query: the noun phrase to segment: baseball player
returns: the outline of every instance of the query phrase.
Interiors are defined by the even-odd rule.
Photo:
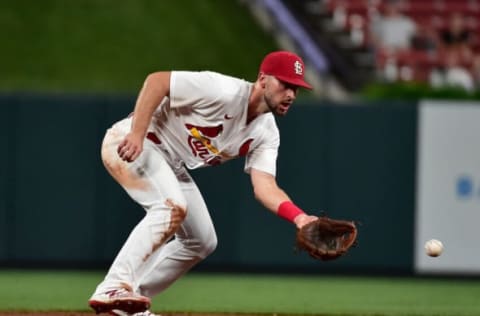
[[[254,83],[213,72],[168,71],[152,73],[146,79],[137,99],[134,111],[130,116],[114,124],[106,133],[101,150],[102,160],[109,173],[146,212],[145,216],[133,230],[112,264],[104,280],[98,285],[88,304],[98,313],[106,312],[115,315],[153,315],[148,311],[151,297],[164,290],[196,264],[214,251],[217,241],[215,230],[207,207],[201,193],[187,170],[220,164],[238,157],[245,157],[245,171],[250,175],[255,198],[270,211],[291,222],[298,228],[318,218],[307,214],[293,203],[276,182],[276,162],[280,138],[274,116],[285,116],[296,98],[299,87],[312,89],[304,79],[304,63],[300,57],[289,51],[276,51],[266,55],[261,64],[257,79]]]

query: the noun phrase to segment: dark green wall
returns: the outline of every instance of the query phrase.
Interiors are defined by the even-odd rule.
[[[406,271],[411,269],[413,258],[413,233],[416,109],[412,104],[393,104],[374,105],[296,104],[287,117],[279,119],[282,140],[278,166],[278,182],[300,206],[317,213],[323,210],[335,217],[356,219],[364,224],[360,227],[359,246],[348,255],[334,262],[322,264],[294,251],[293,226],[279,219],[261,207],[253,198],[249,177],[243,171],[243,160],[237,160],[221,166],[193,171],[193,175],[204,195],[213,217],[219,238],[218,249],[200,267],[216,269],[257,267],[269,269],[295,268],[324,271],[348,269]],[[7,265],[49,264],[87,266],[102,265],[111,261],[131,229],[141,217],[143,212],[105,172],[99,158],[100,145],[106,128],[129,113],[134,103],[133,97],[81,96],[21,96],[0,96],[1,133],[0,178],[0,263]]]
[[[340,269],[344,268],[394,270],[399,271],[410,270],[413,259],[414,189],[416,110],[413,104],[348,106],[344,105],[325,104],[321,105],[296,105],[286,117],[278,120],[282,138],[280,150],[278,169],[278,182],[301,207],[318,213],[322,210],[331,216],[361,221],[359,244],[348,256],[336,261],[321,265],[303,255],[292,254],[292,236],[294,232],[289,224],[277,219],[254,201],[247,175],[242,175],[243,161],[227,164],[214,169],[198,171],[194,174],[210,206],[211,212],[217,221],[217,230],[221,237],[218,251],[209,259],[211,263],[221,263],[286,266],[300,266],[311,269]]]

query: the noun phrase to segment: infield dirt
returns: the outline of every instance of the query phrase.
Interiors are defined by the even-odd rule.
[[[92,312],[0,312],[0,316],[95,316],[96,314]],[[255,316],[252,314],[236,314],[232,313],[224,314],[216,313],[218,314],[206,313],[162,313],[156,315],[161,316]],[[109,314],[99,314],[99,316],[105,316]],[[268,316],[264,314],[263,314],[263,316]]]

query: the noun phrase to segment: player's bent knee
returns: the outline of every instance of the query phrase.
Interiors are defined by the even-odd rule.
[[[165,203],[155,203],[147,209],[147,213],[145,218],[145,222],[152,227],[151,231],[153,244],[152,249],[156,249],[162,245],[173,236],[180,226],[186,216],[186,208],[181,206],[170,200],[166,200]]]
[[[169,225],[166,234],[168,236],[170,236],[174,234],[180,226],[183,221],[185,220],[187,212],[186,207],[170,199],[165,200],[165,205],[171,210],[170,213]]]
[[[183,222],[186,217],[187,213],[187,210],[185,206],[171,199],[166,199],[165,203],[171,210],[171,223],[175,225],[180,225],[182,221]]]
[[[217,246],[218,242],[216,235],[215,235],[210,238],[202,241],[201,240],[201,244],[198,250],[198,256],[203,259],[205,258],[212,253],[213,253]]]

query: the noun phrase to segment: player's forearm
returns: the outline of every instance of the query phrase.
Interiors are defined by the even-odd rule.
[[[279,211],[282,210],[282,205],[292,204],[290,198],[285,191],[280,188],[277,184],[276,180],[274,176],[268,173],[257,170],[252,168],[251,173],[251,178],[255,196],[256,199],[269,210],[278,215]]]
[[[132,123],[132,133],[139,135],[143,138],[145,135],[155,110],[163,100],[163,98],[169,94],[169,87],[170,73],[154,73],[149,75],[146,79],[137,99],[134,111]]]
[[[315,218],[315,217],[307,215],[304,211],[294,204],[286,193],[278,186],[274,176],[258,170],[252,169],[251,172],[251,178],[256,199],[268,209],[280,217],[295,224],[299,228]]]
[[[268,190],[262,190],[257,194],[256,192],[256,198],[268,209],[280,217],[286,220],[295,224],[299,228],[312,220],[316,219],[316,217],[308,215],[301,209],[292,202],[288,196],[283,190],[278,187]]]
[[[289,196],[281,189],[277,186],[272,184],[273,185],[269,185],[263,186],[259,188],[255,188],[255,196],[258,201],[266,208],[276,214],[281,203],[286,201],[290,201]]]

